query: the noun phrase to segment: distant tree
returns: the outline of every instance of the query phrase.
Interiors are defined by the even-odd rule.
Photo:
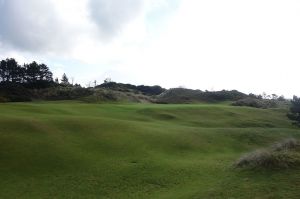
[[[27,83],[32,84],[37,82],[38,80],[40,69],[39,64],[38,66],[37,62],[33,62],[29,64],[26,64],[24,65],[26,73],[25,75],[25,79]]]
[[[15,59],[11,58],[10,59],[2,60],[0,63],[0,82],[13,83],[24,83],[25,77],[25,68],[20,66]]]
[[[2,60],[0,63],[0,82],[6,82],[7,80],[7,72],[8,74],[7,68],[7,64],[6,60]]]
[[[278,97],[278,101],[285,101],[286,100],[284,96],[282,95]]]
[[[24,67],[19,66],[17,70],[17,77],[16,82],[23,84],[27,83],[26,82],[25,80],[26,70]]]
[[[61,84],[65,85],[69,85],[69,83],[70,85],[69,80],[66,74],[64,73],[61,80]]]
[[[278,95],[274,94],[271,95],[273,100],[276,100],[280,97]]]
[[[46,66],[48,65],[42,64],[39,65],[38,80],[40,80],[50,82],[54,81],[53,80],[53,75],[49,68]]]
[[[54,83],[59,84],[59,80],[56,76],[55,81],[56,82]]]
[[[17,82],[21,82],[21,66],[19,66],[15,59],[11,59],[13,58],[9,59],[3,60],[0,62],[0,81],[5,82],[11,82],[15,83]]]
[[[295,95],[291,101],[291,104],[290,111],[287,115],[289,119],[293,120],[296,125],[300,126],[300,98],[296,96]]]
[[[250,98],[257,98],[257,96],[255,94],[251,93],[248,95]]]
[[[8,59],[6,60],[7,64],[7,77],[8,81],[15,83],[20,79],[20,67],[16,61],[15,59]]]
[[[158,95],[164,92],[166,90],[161,87],[157,85],[155,86],[147,86],[141,85],[134,88],[143,94],[146,95]]]
[[[33,62],[29,64],[24,64],[25,75],[24,78],[27,85],[34,88],[38,88],[49,87],[53,82],[53,75],[49,68],[44,64],[38,64],[37,62]]]
[[[48,67],[44,64],[38,64],[37,62],[33,62],[29,64],[25,64],[22,66],[18,64],[16,60],[12,58],[10,58],[0,61],[0,83],[4,83],[5,87],[7,90],[11,88],[11,86],[17,86],[17,84],[21,85],[25,87],[32,88],[43,88],[50,87],[53,83],[52,73]]]
[[[112,79],[110,78],[106,78],[104,81],[104,83],[108,83],[112,82]]]

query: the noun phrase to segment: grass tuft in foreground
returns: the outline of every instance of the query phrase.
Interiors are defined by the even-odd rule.
[[[300,166],[300,145],[299,141],[293,138],[289,138],[277,143],[266,149],[257,150],[251,153],[242,156],[239,160],[234,163],[234,168],[249,168],[256,169],[267,168],[271,169],[280,168],[287,168],[296,167]]]

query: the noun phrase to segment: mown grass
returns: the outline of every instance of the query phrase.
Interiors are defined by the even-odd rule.
[[[258,171],[248,170],[238,171],[231,168],[232,163],[243,154],[269,145],[279,140],[290,137],[300,138],[300,131],[290,123],[286,116],[286,110],[280,109],[265,110],[242,107],[233,107],[221,104],[183,105],[123,104],[87,104],[75,102],[42,102],[38,103],[22,103],[0,104],[0,198],[135,198],[244,198],[300,198],[300,170],[296,168],[277,171],[269,170]]]

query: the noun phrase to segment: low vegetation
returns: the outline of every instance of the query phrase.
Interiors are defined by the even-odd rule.
[[[260,99],[252,98],[248,97],[248,98],[241,99],[236,101],[231,104],[234,106],[246,106],[256,108],[261,108],[265,109],[270,108],[277,108],[279,105],[276,100],[268,99]]]
[[[85,97],[80,98],[81,101],[91,103],[102,103],[113,102],[113,103],[117,102],[138,103],[152,103],[154,99],[150,96],[144,95],[138,92],[122,91],[108,89],[98,88],[97,89],[93,89],[92,94],[89,95]]]
[[[299,141],[293,138],[289,138],[275,144],[270,147],[265,149],[257,150],[254,152],[245,155],[240,158],[234,165],[235,168],[240,168],[263,169],[270,169],[287,168],[300,167],[300,145]]]
[[[59,82],[58,78],[53,79],[53,75],[47,65],[34,62],[27,64],[20,65],[12,58],[0,61],[0,102],[18,102],[48,100],[79,100],[90,103],[117,102],[130,102],[141,103],[145,102],[149,103],[168,104],[209,103],[213,103],[234,102],[233,106],[246,106],[258,108],[271,108],[278,107],[283,103],[288,102],[282,97],[278,97],[273,94],[271,100],[269,96],[258,96],[251,94],[248,95],[235,90],[229,91],[225,90],[217,91],[205,91],[180,88],[165,89],[157,85],[153,86],[125,84],[111,81],[111,79],[106,79],[103,84],[97,85],[94,80],[94,87],[88,86],[88,88],[82,87],[78,84],[74,84],[74,77],[70,81],[65,73]]]
[[[291,102],[290,110],[288,114],[287,115],[288,118],[294,122],[292,123],[298,126],[300,126],[300,98],[296,96],[294,96],[292,101]]]
[[[137,86],[130,84],[126,84],[114,82],[110,80],[105,80],[103,84],[97,86],[94,88],[100,88],[108,90],[131,93],[140,94],[148,96],[153,96],[158,95],[164,92],[166,89],[163,88],[157,85],[155,86],[149,86],[141,85]]]
[[[196,90],[181,88],[174,88],[168,90],[157,96],[156,101],[157,103],[168,104],[177,104],[190,103],[211,102],[233,101],[241,99],[246,97],[247,95],[243,93],[239,92],[235,90],[231,91],[221,90],[223,91],[206,91]]]

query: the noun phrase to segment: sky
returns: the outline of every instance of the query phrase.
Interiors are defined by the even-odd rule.
[[[34,61],[43,62],[49,66],[55,77],[61,77],[64,72],[76,82],[86,86],[95,80],[101,84],[105,78],[110,78],[114,81],[139,85],[160,85],[166,88],[182,87],[205,90],[230,90],[234,89],[247,93],[274,93],[288,97],[300,94],[299,78],[300,66],[300,0],[159,0],[18,0],[0,0],[0,59],[15,57],[20,64]]]

